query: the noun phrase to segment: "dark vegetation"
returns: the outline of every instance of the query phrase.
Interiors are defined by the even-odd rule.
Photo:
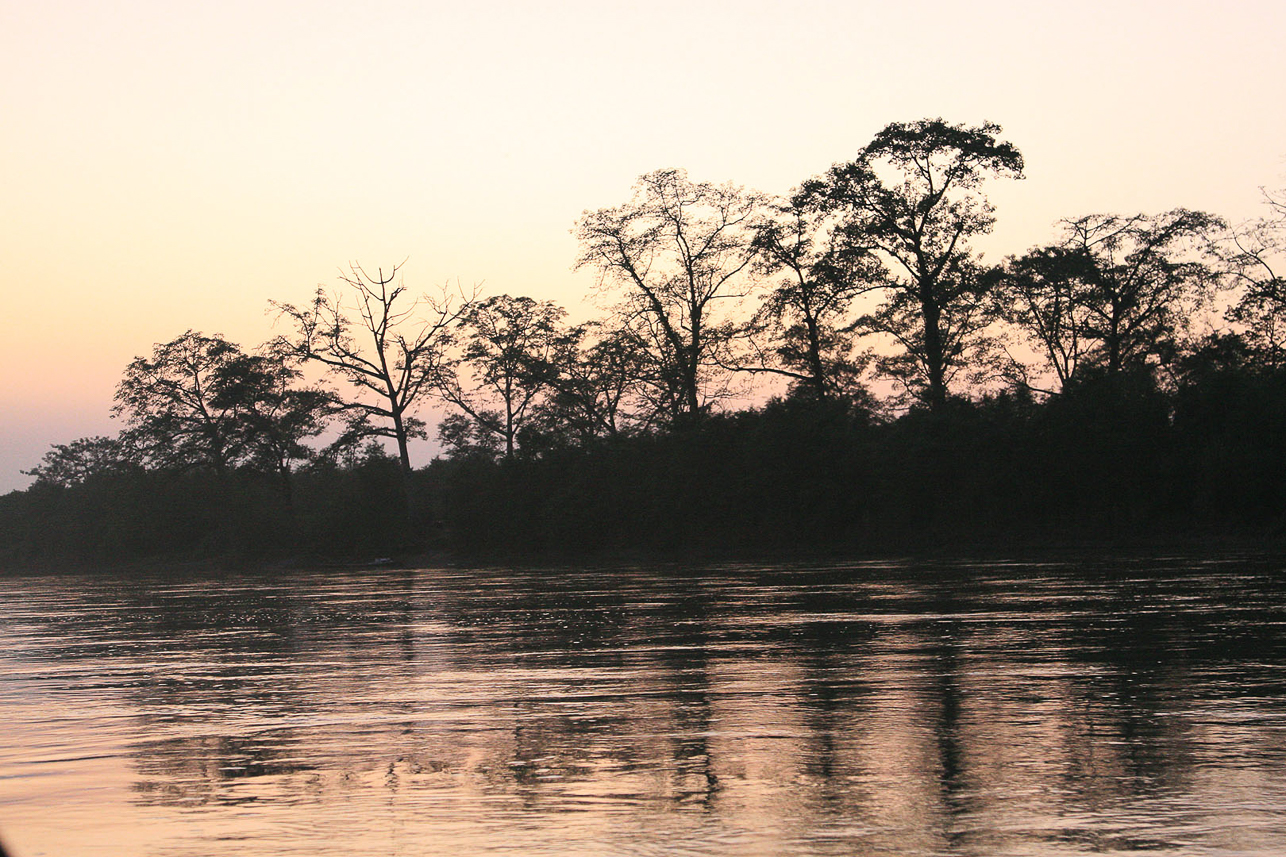
[[[930,120],[888,126],[855,157],[778,200],[731,185],[696,184],[678,169],[645,174],[625,205],[585,213],[576,224],[581,266],[597,273],[603,318],[573,326],[555,303],[455,289],[414,299],[394,269],[351,268],[336,292],[320,289],[310,305],[272,304],[292,331],[255,350],[190,330],[127,366],[115,397],[120,435],[56,445],[32,471],[34,485],[0,498],[0,561],[9,566],[186,558],[253,561],[291,557],[342,560],[443,550],[491,555],[885,551],[1281,537],[1286,519],[1286,292],[1277,271],[1286,248],[1286,197],[1268,192],[1265,217],[1233,228],[1211,214],[1180,209],[1153,215],[1091,214],[1063,220],[1050,244],[989,266],[969,243],[994,224],[983,183],[1022,177],[1023,158],[994,125],[969,127]],[[444,455],[416,470],[406,443],[429,432],[416,410],[430,399],[450,409],[436,430]]]

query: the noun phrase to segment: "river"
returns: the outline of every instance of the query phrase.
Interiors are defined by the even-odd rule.
[[[1281,855],[1286,848],[1286,564],[1262,558],[1149,558],[1039,562],[899,562],[783,566],[731,565],[577,569],[360,569],[251,574],[9,575],[0,582],[0,836],[13,857],[208,857],[212,855],[979,855]]]

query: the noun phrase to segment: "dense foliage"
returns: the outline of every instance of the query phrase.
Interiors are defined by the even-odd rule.
[[[891,551],[1203,537],[1276,538],[1286,518],[1286,365],[1281,346],[1286,292],[1278,272],[1286,243],[1286,199],[1267,193],[1268,216],[1233,229],[1213,215],[1180,209],[1154,215],[1091,214],[1065,220],[1052,243],[988,266],[968,243],[995,222],[983,182],[1022,176],[1023,158],[994,125],[968,127],[929,120],[890,125],[855,157],[779,200],[734,186],[691,182],[681,169],[645,174],[626,205],[585,213],[577,223],[582,265],[598,272],[604,317],[569,327],[562,307],[524,297],[449,293],[412,300],[395,267],[372,275],[354,264],[339,293],[319,292],[311,306],[272,303],[296,331],[254,351],[190,330],[126,366],[114,411],[126,424],[121,434],[56,445],[32,471],[34,486],[0,498],[0,561],[7,565],[169,558],[366,558],[436,549],[529,555],[596,552]],[[405,441],[428,431],[414,409],[429,398],[453,408],[437,428],[444,455],[415,470]],[[326,368],[330,385],[303,385],[307,366]],[[375,439],[397,443],[390,456]]]

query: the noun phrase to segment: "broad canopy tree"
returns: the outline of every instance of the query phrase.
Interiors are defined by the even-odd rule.
[[[1177,209],[1155,216],[1090,215],[1065,222],[1067,244],[1087,254],[1093,261],[1093,274],[1084,298],[1088,309],[1085,335],[1097,343],[1099,361],[1110,377],[1118,374],[1129,364],[1135,364],[1173,345],[1174,337],[1185,329],[1189,320],[1219,285],[1218,272],[1209,253],[1214,236],[1226,226],[1220,218],[1201,212]]]
[[[992,295],[998,316],[1005,321],[1039,353],[1044,371],[1035,371],[1041,378],[1053,373],[1058,390],[1045,389],[1033,383],[1032,372],[1026,361],[1011,357],[1011,369],[1020,387],[1045,392],[1060,392],[1082,372],[1082,367],[1092,352],[1093,343],[1090,332],[1090,308],[1086,300],[1096,274],[1094,260],[1083,248],[1054,246],[1032,249],[1022,257],[1007,259],[1003,267],[992,273],[999,283]]]
[[[1023,158],[1011,143],[996,139],[1002,128],[989,122],[975,127],[949,124],[940,118],[888,125],[848,163],[834,165],[826,175],[806,181],[795,196],[795,203],[835,218],[835,228],[852,246],[867,246],[885,261],[884,284],[886,303],[854,324],[855,332],[885,334],[897,344],[897,352],[880,358],[879,366],[918,399],[936,409],[945,402],[952,378],[968,365],[991,318],[985,298],[988,284],[969,244],[971,238],[991,231],[995,212],[979,188],[988,177],[1022,177]]]
[[[95,436],[77,439],[67,444],[54,444],[35,467],[20,472],[35,478],[37,484],[66,488],[106,474],[128,472],[141,466],[140,456],[126,437]]]
[[[1048,366],[1058,378],[1060,389],[1091,368],[1112,379],[1172,350],[1202,306],[1207,305],[1222,282],[1213,243],[1224,228],[1222,220],[1206,213],[1177,209],[1157,215],[1089,215],[1064,221],[1061,241],[1007,261],[999,294],[1008,319],[1037,342]]]
[[[222,475],[241,457],[244,440],[238,402],[225,395],[222,379],[243,354],[239,347],[218,335],[210,336],[190,330],[169,342],[156,344],[150,357],[137,357],[128,365],[116,391],[113,415],[126,421],[126,434],[152,466],[184,468],[203,465]]]
[[[250,354],[218,334],[210,336],[190,330],[169,342],[155,345],[151,357],[137,357],[127,367],[116,392],[113,414],[127,422],[119,443],[152,467],[181,469],[206,466],[222,477],[233,468],[245,466],[277,474],[287,481],[293,462],[310,458],[313,452],[303,441],[322,433],[333,410],[333,400],[321,390],[297,387],[298,371],[275,353]]]
[[[247,437],[244,459],[246,465],[261,472],[276,473],[287,496],[291,493],[290,475],[296,462],[310,462],[317,458],[317,451],[307,443],[325,432],[342,407],[331,392],[314,386],[300,386],[301,373],[298,367],[269,350],[260,354],[246,354],[230,365],[222,380],[224,400],[242,402],[239,415],[241,430]]]
[[[777,202],[758,227],[754,239],[757,274],[776,280],[747,327],[747,354],[738,367],[749,372],[774,374],[790,379],[794,391],[820,399],[858,395],[864,361],[854,355],[854,338],[847,329],[853,304],[860,296],[884,286],[882,265],[861,237],[833,229],[829,218],[796,202]]]

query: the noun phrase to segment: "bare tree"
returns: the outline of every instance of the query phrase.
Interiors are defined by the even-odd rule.
[[[372,274],[356,263],[340,278],[347,288],[335,293],[319,287],[311,304],[304,307],[272,301],[271,306],[295,325],[294,335],[278,337],[276,347],[300,360],[318,363],[353,388],[353,395],[343,401],[350,417],[346,441],[355,442],[370,436],[394,439],[403,473],[410,473],[409,439],[426,437],[425,423],[413,415],[417,404],[434,390],[450,342],[452,325],[468,310],[475,296],[444,286],[439,296],[410,297],[399,275],[403,262],[386,272],[380,267]]]
[[[619,324],[647,347],[655,366],[657,404],[671,423],[699,417],[718,393],[713,376],[720,371],[713,357],[717,348],[734,334],[734,327],[716,305],[743,297],[746,291],[737,289],[738,278],[752,262],[753,225],[762,201],[759,195],[734,186],[691,182],[684,170],[672,169],[649,173],[639,178],[632,199],[622,206],[584,213],[574,228],[583,250],[576,266],[597,269],[601,286],[609,283],[622,287],[625,296],[617,311]]]

